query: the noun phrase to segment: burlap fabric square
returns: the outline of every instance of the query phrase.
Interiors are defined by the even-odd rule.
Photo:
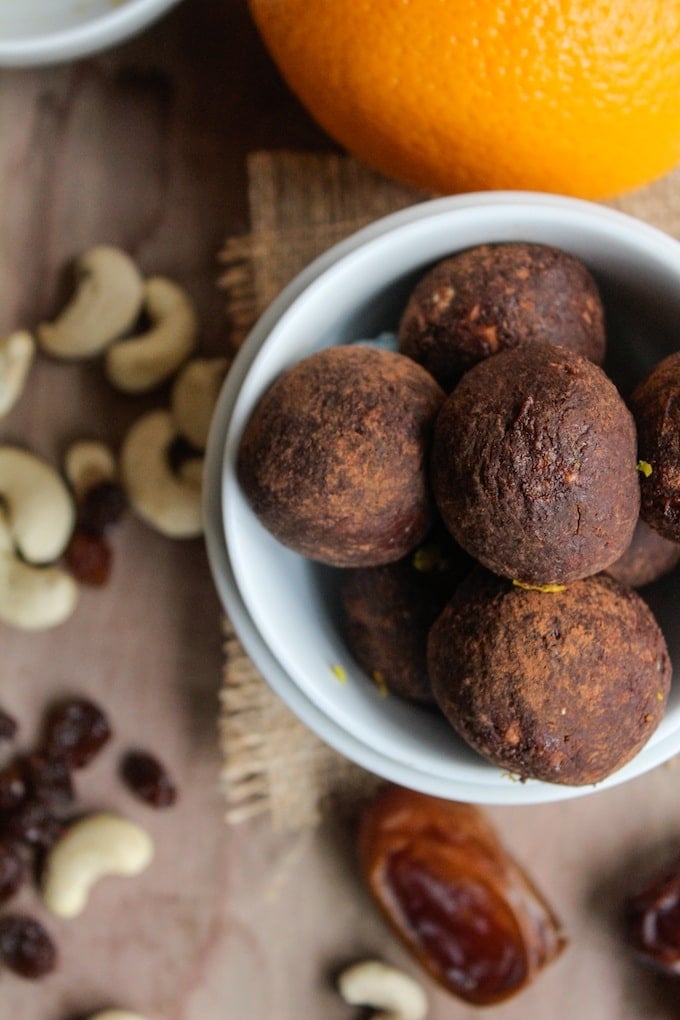
[[[233,345],[239,346],[258,315],[300,270],[326,249],[374,219],[429,197],[376,175],[349,157],[285,152],[257,152],[248,159],[250,234],[228,239],[221,257],[225,267],[220,282],[225,292]],[[221,698],[220,736],[223,755],[222,783],[227,805],[227,822],[234,824],[265,812],[276,829],[299,829],[319,823],[326,805],[364,797],[378,780],[330,749],[297,720],[271,690],[250,661],[234,633],[229,621],[225,619],[225,666]],[[608,204],[655,225],[680,239],[680,169],[651,186]]]

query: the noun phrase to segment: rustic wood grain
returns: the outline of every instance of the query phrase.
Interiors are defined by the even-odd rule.
[[[97,762],[77,777],[84,807],[117,808],[149,827],[157,841],[157,859],[144,877],[109,881],[97,888],[82,919],[60,923],[47,918],[29,889],[17,903],[44,919],[60,944],[60,970],[37,985],[0,972],[0,1017],[34,1020],[70,1020],[107,1005],[127,1006],[158,1020],[344,1020],[352,1014],[331,989],[338,965],[368,953],[414,968],[377,918],[359,882],[354,855],[355,819],[341,814],[316,832],[276,835],[264,819],[227,830],[218,788],[217,695],[221,672],[220,613],[201,542],[171,543],[130,519],[115,534],[115,569],[108,589],[85,594],[73,619],[55,631],[33,637],[0,627],[0,703],[20,718],[22,742],[31,743],[45,703],[62,692],[88,692],[109,710],[117,736]],[[51,316],[65,292],[67,260],[90,244],[105,241],[123,245],[137,256],[146,271],[172,274],[191,291],[202,313],[202,350],[216,353],[228,343],[227,327],[216,285],[216,256],[226,236],[246,229],[244,154],[259,147],[328,147],[274,73],[248,20],[244,0],[186,0],[167,19],[138,39],[106,55],[60,68],[0,73],[0,332]],[[520,1000],[484,1013],[500,1019],[664,1020],[677,1015],[677,990],[633,966],[619,940],[621,896],[678,846],[677,771],[664,767],[624,788],[555,806],[492,810],[508,846],[532,871],[560,914],[572,941],[571,949]],[[118,443],[132,419],[167,395],[132,399],[111,392],[97,364],[66,366],[40,360],[21,404],[0,425],[0,439],[25,442],[56,462],[69,439],[90,434]],[[133,744],[153,749],[169,764],[183,792],[175,810],[157,814],[132,800],[115,778],[119,754]],[[480,1015],[429,986],[433,1020],[456,1020]]]

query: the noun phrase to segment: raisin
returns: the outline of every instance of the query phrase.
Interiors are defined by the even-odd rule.
[[[110,576],[112,560],[112,551],[106,539],[101,535],[89,532],[79,526],[74,532],[65,553],[65,560],[69,570],[73,576],[79,583],[93,587],[103,587],[107,582]]]
[[[29,796],[33,799],[43,801],[52,807],[56,807],[70,804],[74,799],[74,790],[71,775],[66,758],[62,755],[47,755],[33,752],[22,759],[22,765],[28,788]]]
[[[7,967],[20,976],[31,979],[39,979],[54,970],[57,960],[57,951],[54,943],[45,928],[37,921],[29,916],[17,914],[8,914],[0,918],[0,959]]]
[[[64,822],[55,816],[49,805],[41,801],[33,800],[28,800],[4,819],[3,832],[5,838],[32,846],[46,849],[52,846],[63,832]]]
[[[156,758],[147,752],[139,751],[131,751],[126,754],[121,765],[121,777],[132,792],[139,798],[151,806],[157,808],[163,808],[171,806],[175,803],[177,796],[176,786],[164,767]]]
[[[111,731],[107,717],[94,702],[83,698],[72,698],[64,701],[54,706],[48,714],[46,723],[44,741],[44,751],[50,756],[63,756],[68,766],[73,769],[81,768],[87,765],[110,739]]]
[[[18,729],[18,725],[15,719],[2,709],[0,709],[0,739],[5,740],[10,740],[14,738]]]
[[[14,759],[0,771],[0,812],[10,812],[16,809],[25,799],[28,793],[26,776],[19,759]]]
[[[103,536],[111,527],[119,522],[127,508],[127,501],[125,493],[121,485],[112,481],[101,481],[87,490],[81,500],[78,513],[78,528],[95,536]]]
[[[15,894],[27,878],[28,872],[27,862],[22,854],[19,845],[3,839],[0,843],[0,903],[5,903]]]

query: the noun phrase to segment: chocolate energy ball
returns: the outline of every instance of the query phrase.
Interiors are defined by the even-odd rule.
[[[398,562],[377,567],[357,568],[344,572],[340,590],[344,616],[344,634],[348,647],[362,668],[377,683],[398,696],[428,705],[434,705],[427,672],[426,651],[428,630],[451,597],[457,585],[472,568],[473,562],[447,534],[437,532],[422,546]]]
[[[637,588],[652,583],[672,571],[680,562],[680,545],[665,538],[640,519],[635,529],[631,543],[625,553],[607,569],[607,573],[624,585]]]
[[[522,777],[575,786],[599,782],[629,761],[644,746],[662,718],[670,688],[671,666],[664,637],[642,597],[605,574],[590,577],[551,594],[521,589],[479,568],[462,583],[430,631],[427,659],[433,692],[444,715],[464,740],[487,760]]]
[[[330,347],[295,364],[277,379],[260,401],[246,427],[238,454],[238,475],[245,495],[262,524],[281,542],[301,555],[334,566],[370,566],[398,560],[423,540],[434,518],[426,468],[434,419],[445,395],[430,375],[413,361],[396,353],[359,345]]]
[[[604,570],[624,553],[630,543],[639,512],[639,483],[636,468],[636,437],[633,419],[613,384],[597,366],[566,348],[541,343],[502,352],[470,369],[443,405],[435,426],[431,468],[432,487],[444,522],[461,546],[495,573],[532,584],[564,583]]]
[[[644,520],[664,537],[675,542],[680,542],[680,350],[661,361],[635,390],[631,399],[631,407],[637,424],[642,474],[641,481],[642,501],[641,514]]]
[[[474,247],[441,261],[418,283],[411,296],[399,325],[399,349],[428,369],[446,390],[450,391],[463,374],[477,362],[504,349],[527,343],[544,342],[564,345],[600,365],[604,360],[605,346],[604,312],[596,283],[587,269],[578,259],[553,247],[528,243],[505,243]]]

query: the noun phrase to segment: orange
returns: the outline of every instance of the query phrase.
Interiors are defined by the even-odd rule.
[[[405,182],[439,193],[497,188],[525,188],[594,197],[610,196],[656,178],[680,161],[680,0],[313,0],[250,0],[251,13],[269,50],[293,91],[329,134],[372,167]]]

